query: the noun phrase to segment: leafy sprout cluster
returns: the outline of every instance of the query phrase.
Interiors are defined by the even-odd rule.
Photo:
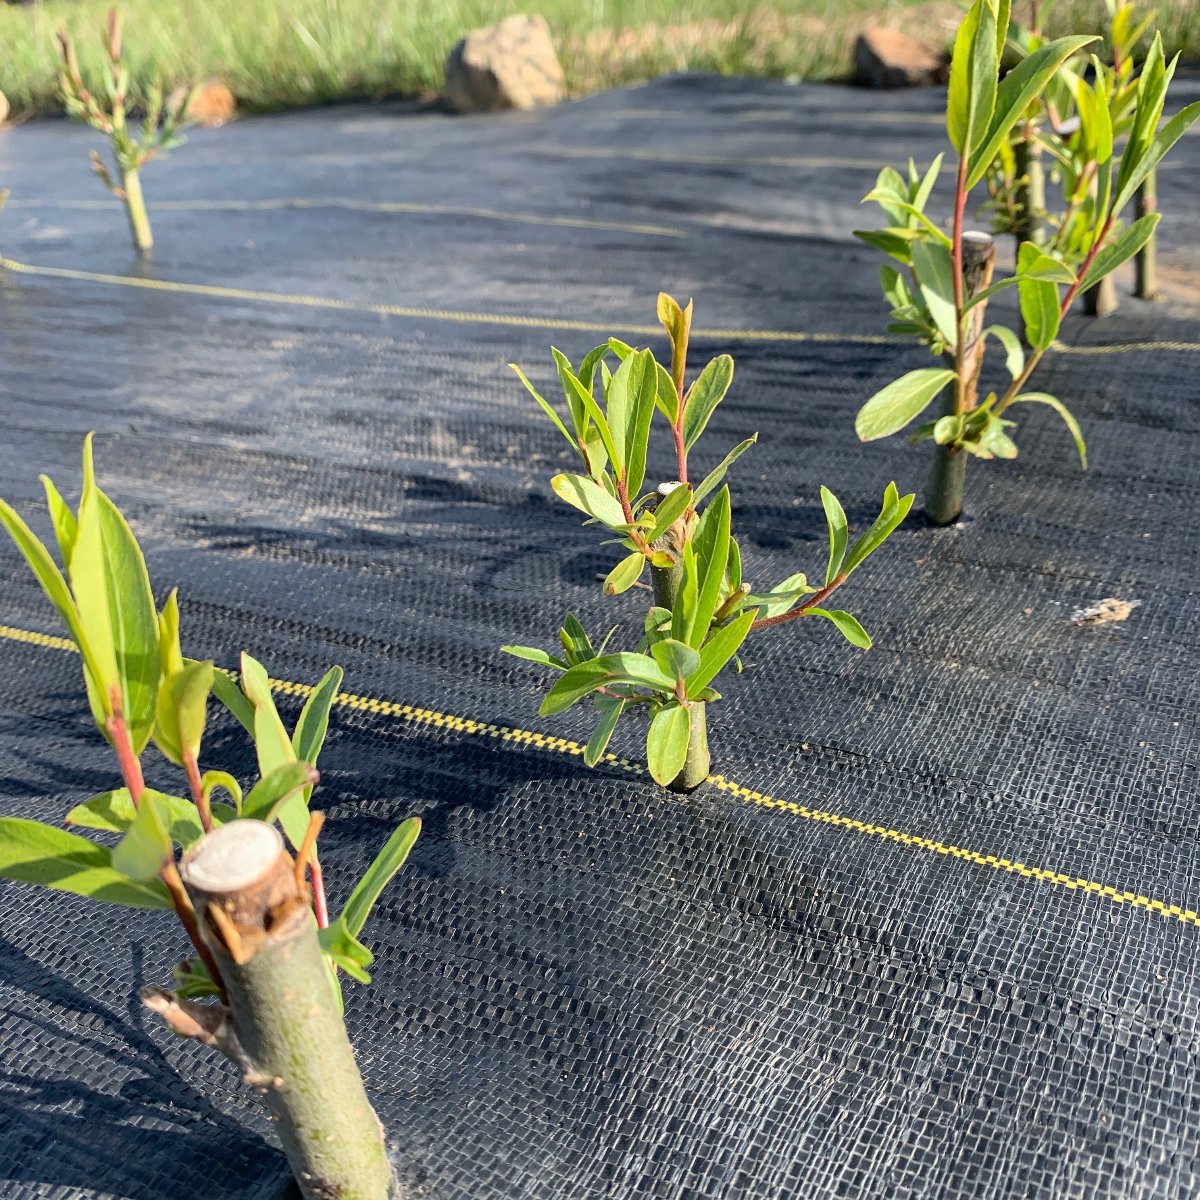
[[[181,880],[176,855],[219,826],[238,820],[277,821],[294,850],[297,880],[310,879],[314,917],[335,988],[339,970],[366,984],[373,955],[357,938],[380,891],[403,864],[420,830],[418,818],[403,821],[361,878],[338,917],[330,919],[317,843],[324,815],[309,806],[319,776],[316,768],[343,673],[335,666],[309,693],[295,727],[289,732],[274,704],[271,681],[261,663],[243,653],[239,684],[209,661],[188,660],[181,652],[177,592],[157,611],[143,554],[124,516],[95,482],[91,434],[84,443],[82,497],[74,512],[48,477],[42,477],[54,532],[66,572],[11,506],[0,500],[0,520],[28,563],[81,655],[86,694],[97,726],[114,751],[123,785],[76,805],[66,816],[66,824],[120,836],[111,846],[49,824],[17,817],[0,817],[0,877],[64,891],[131,908],[174,910],[191,940],[196,955],[175,968],[176,993],[183,998],[224,994],[219,969],[199,930],[194,909]],[[215,695],[248,731],[256,750],[259,778],[246,793],[231,772],[200,767],[210,694]],[[146,786],[141,757],[150,745],[183,773],[187,795]]]

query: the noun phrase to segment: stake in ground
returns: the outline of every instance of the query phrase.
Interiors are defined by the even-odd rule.
[[[1039,47],[1000,82],[997,69],[1009,22],[1008,5],[991,0],[975,0],[959,29],[953,54],[946,123],[957,161],[952,231],[948,237],[924,212],[942,163],[941,155],[923,175],[910,160],[907,178],[885,168],[867,199],[877,202],[890,223],[883,230],[861,231],[857,235],[895,259],[907,273],[887,265],[881,271],[883,293],[893,312],[889,331],[912,334],[948,365],[912,370],[871,397],[857,415],[856,430],[863,442],[885,437],[909,426],[941,395],[942,413],[914,429],[909,440],[934,442],[934,460],[925,494],[926,516],[936,525],[952,524],[962,512],[966,457],[1015,458],[1018,449],[1010,434],[1016,423],[1005,415],[1017,404],[1038,403],[1055,409],[1067,425],[1086,467],[1085,443],[1076,419],[1057,397],[1028,389],[1029,379],[1056,337],[1063,318],[1078,293],[1093,288],[1146,244],[1160,217],[1151,211],[1117,233],[1117,218],[1172,146],[1200,116],[1200,102],[1192,103],[1158,129],[1175,63],[1165,64],[1161,40],[1156,34],[1138,81],[1129,137],[1118,161],[1114,147],[1106,69],[1094,58],[1095,86],[1081,82],[1076,94],[1096,170],[1095,193],[1080,200],[1076,238],[1083,255],[1074,267],[1058,248],[1021,243],[1014,275],[990,284],[994,251],[989,234],[965,231],[965,213],[970,189],[983,180],[1019,119],[1029,112],[1062,64],[1096,39],[1084,36],[1066,37]],[[1028,352],[1012,329],[984,324],[987,301],[996,291],[1016,284]],[[1009,385],[978,400],[986,347],[991,337],[1003,347]]]
[[[735,659],[749,633],[805,616],[827,618],[855,647],[870,648],[871,640],[855,616],[823,604],[905,519],[914,498],[889,483],[877,521],[851,545],[844,510],[831,491],[820,489],[831,540],[823,585],[814,587],[799,573],[758,595],[744,578],[740,549],[731,531],[731,496],[723,481],[732,463],[755,443],[757,434],[736,445],[698,485],[691,480],[689,456],[733,380],[733,359],[720,354],[687,387],[685,374],[692,310],[661,293],[657,311],[672,346],[670,367],[614,338],[588,353],[577,370],[558,349],[552,351],[565,398],[566,420],[534,387],[517,366],[514,370],[582,462],[584,474],[559,474],[550,481],[557,495],[615,536],[607,542],[627,551],[603,582],[607,596],[629,591],[649,568],[653,595],[635,651],[608,652],[613,630],[596,646],[577,618],[568,613],[559,635],[562,655],[527,646],[504,646],[504,651],[562,673],[541,704],[542,715],[557,713],[590,696],[600,716],[583,756],[590,767],[601,759],[622,713],[640,709],[647,714],[646,756],[651,775],[659,784],[684,793],[701,785],[711,772],[706,709],[721,696],[710,684]],[[643,492],[651,431],[664,428],[670,435],[677,478]]]
[[[330,919],[317,843],[324,815],[308,807],[342,671],[335,666],[312,691],[291,734],[274,706],[268,674],[256,660],[243,653],[239,686],[211,663],[182,656],[176,592],[157,612],[143,556],[123,515],[95,482],[90,434],[84,445],[82,497],[77,512],[70,509],[52,482],[43,476],[50,516],[67,575],[12,507],[0,500],[0,520],[26,559],[79,651],[91,714],[114,752],[122,786],[95,796],[68,812],[66,824],[120,836],[114,847],[38,821],[0,816],[0,878],[74,893],[126,908],[175,910],[194,954],[175,969],[173,988],[144,988],[141,998],[175,1032],[225,1053],[268,1104],[304,1200],[399,1200],[399,1187],[388,1159],[382,1129],[367,1099],[342,1019],[341,973],[368,984],[372,954],[358,939],[373,904],[407,857],[421,826],[415,817],[402,823],[358,882],[338,917]],[[232,774],[200,766],[210,693],[215,694],[252,736],[261,777],[246,795]],[[187,796],[146,786],[141,757],[151,744],[183,774]],[[294,850],[289,854],[276,822]]]

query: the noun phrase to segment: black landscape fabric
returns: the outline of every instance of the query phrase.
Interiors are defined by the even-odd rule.
[[[852,418],[869,394],[925,356],[883,333],[877,254],[849,234],[877,217],[857,204],[884,162],[929,161],[944,145],[939,96],[684,77],[527,116],[453,119],[354,106],[253,120],[205,133],[145,173],[158,247],[151,265],[135,264],[120,208],[87,172],[88,129],[38,122],[0,134],[0,183],[13,189],[0,240],[0,491],[45,534],[38,471],[76,495],[82,435],[94,429],[100,481],[132,518],[161,598],[180,586],[185,651],[232,667],[244,647],[279,679],[311,684],[335,661],[356,701],[337,708],[323,759],[324,857],[335,906],[400,819],[419,812],[425,832],[366,932],[377,957],[370,989],[348,985],[347,1019],[412,1195],[438,1200],[1178,1198],[1200,1193],[1200,857],[1197,852],[1197,464],[1200,459],[1200,138],[1187,137],[1160,178],[1167,303],[1124,302],[1114,319],[1071,319],[1039,382],[1076,410],[1090,446],[1086,474],[1054,412],[1022,412],[1018,461],[970,465],[967,522],[936,533],[911,520],[855,578],[844,601],[876,638],[869,654],[850,648],[826,622],[802,621],[756,636],[712,714],[715,768],[724,777],[686,800],[662,794],[640,772],[640,729],[619,731],[616,762],[590,772],[555,739],[585,740],[590,714],[537,717],[545,676],[496,649],[509,640],[550,645],[568,609],[595,631],[640,629],[640,594],[605,601],[596,580],[616,559],[548,489],[566,449],[505,364],[517,361],[551,394],[551,342],[576,359],[610,332],[652,345],[657,290],[697,299],[692,367],[725,350],[738,361],[733,391],[712,420],[702,470],[752,431],[761,441],[732,472],[735,528],[754,584],[824,570],[823,481],[862,528],[889,480],[919,491],[928,457],[899,438],[861,447]],[[222,1059],[167,1034],[136,1000],[140,984],[163,982],[186,945],[171,919],[0,884],[0,1195],[11,1200],[268,1200],[288,1178],[262,1110]],[[62,632],[12,545],[0,540],[0,812],[52,820],[114,780],[113,763],[87,715],[76,656],[33,635]],[[205,761],[252,775],[251,748],[231,720],[216,718]],[[1125,621],[1078,624],[1075,614],[1109,597],[1129,602]]]

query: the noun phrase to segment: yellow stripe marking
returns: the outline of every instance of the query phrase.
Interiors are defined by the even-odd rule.
[[[424,320],[606,334],[616,331],[637,336],[654,337],[662,334],[661,326],[612,321],[596,322],[571,319],[367,303],[296,293],[284,293],[100,273],[71,268],[35,265],[0,257],[0,267],[18,274],[226,300],[287,305]],[[692,327],[692,337],[720,341],[777,342],[796,344],[839,344],[912,346],[909,340],[885,335],[839,333],[818,331]],[[1055,350],[1065,355],[1088,356],[1159,350],[1200,352],[1200,342],[1158,341],[1100,346],[1075,346],[1055,343]]]
[[[1080,890],[1191,925],[1200,926],[1200,915],[1194,910],[1055,870],[1033,866],[884,826],[776,798],[715,774],[707,780],[716,788],[755,806],[966,862],[1073,890]],[[474,719],[389,700],[343,692],[336,697],[337,706],[422,725],[573,756],[582,757],[585,746],[572,740]],[[44,648],[76,652],[75,643],[65,638],[0,624],[0,638]],[[314,690],[314,686],[285,680],[270,679],[272,690],[284,695],[306,699]],[[625,772],[640,776],[647,773],[644,765],[610,753],[602,761]]]
[[[609,221],[570,216],[515,212],[477,207],[429,205],[401,202],[373,202],[337,197],[324,198],[270,198],[255,200],[220,199],[216,200],[157,200],[154,209],[166,211],[274,211],[287,209],[306,210],[338,209],[352,211],[420,215],[443,215],[473,217],[486,220],[577,228],[583,228],[677,238],[688,237],[687,231],[673,226]],[[74,210],[110,209],[113,201],[100,199],[50,199],[25,199],[7,202],[6,207],[31,209],[52,208]]]

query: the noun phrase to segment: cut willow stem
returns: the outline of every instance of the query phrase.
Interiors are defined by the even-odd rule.
[[[934,526],[945,526],[955,523],[962,514],[967,452],[962,447],[935,444],[933,458],[924,493],[926,519]],[[962,387],[957,379],[946,387],[941,394],[941,415],[960,416],[973,410],[977,403],[977,389],[984,345],[981,337],[987,305],[985,301],[970,310],[966,318],[961,358]],[[990,285],[995,263],[995,242],[989,234],[969,230],[962,235],[962,270],[964,302]],[[945,359],[952,368],[955,364],[955,356],[947,352]]]
[[[234,1050],[221,1046],[242,1068],[245,1079],[265,1097],[304,1200],[402,1200],[402,1191],[387,1156],[383,1130],[366,1095],[321,949],[307,891],[297,884],[295,866],[275,827],[246,818],[223,826],[196,842],[181,862],[181,875],[225,982]],[[152,1007],[162,1012],[162,995]]]
[[[1138,298],[1152,301],[1158,297],[1157,272],[1156,231],[1153,231],[1145,244],[1135,257],[1135,294]],[[1157,211],[1157,195],[1156,172],[1152,168],[1137,192],[1135,202],[1135,216],[1139,219]]]
[[[1116,312],[1119,306],[1119,301],[1113,276],[1107,275],[1083,294],[1083,306],[1085,315],[1093,317],[1106,317]]]
[[[124,200],[134,242],[137,249],[143,255],[149,254],[153,247],[153,238],[142,189],[139,170],[135,167],[122,171],[122,189],[124,193]]]
[[[1019,223],[1013,231],[1018,244],[1027,240],[1041,246],[1045,236],[1044,216],[1045,210],[1045,180],[1041,146],[1036,137],[1036,127],[1027,122],[1023,124],[1022,135],[1015,142],[1016,199],[1020,214]]]
[[[668,786],[669,790],[685,794],[693,791],[706,781],[711,771],[711,761],[707,732],[706,703],[694,700],[688,704],[690,730],[687,755],[682,769]],[[666,550],[675,556],[674,566],[668,567],[657,567],[652,564],[650,569],[655,606],[674,612],[684,572],[682,550],[688,536],[688,514],[685,513],[655,544],[654,548]],[[659,485],[657,492],[664,497],[681,484],[678,480]]]

